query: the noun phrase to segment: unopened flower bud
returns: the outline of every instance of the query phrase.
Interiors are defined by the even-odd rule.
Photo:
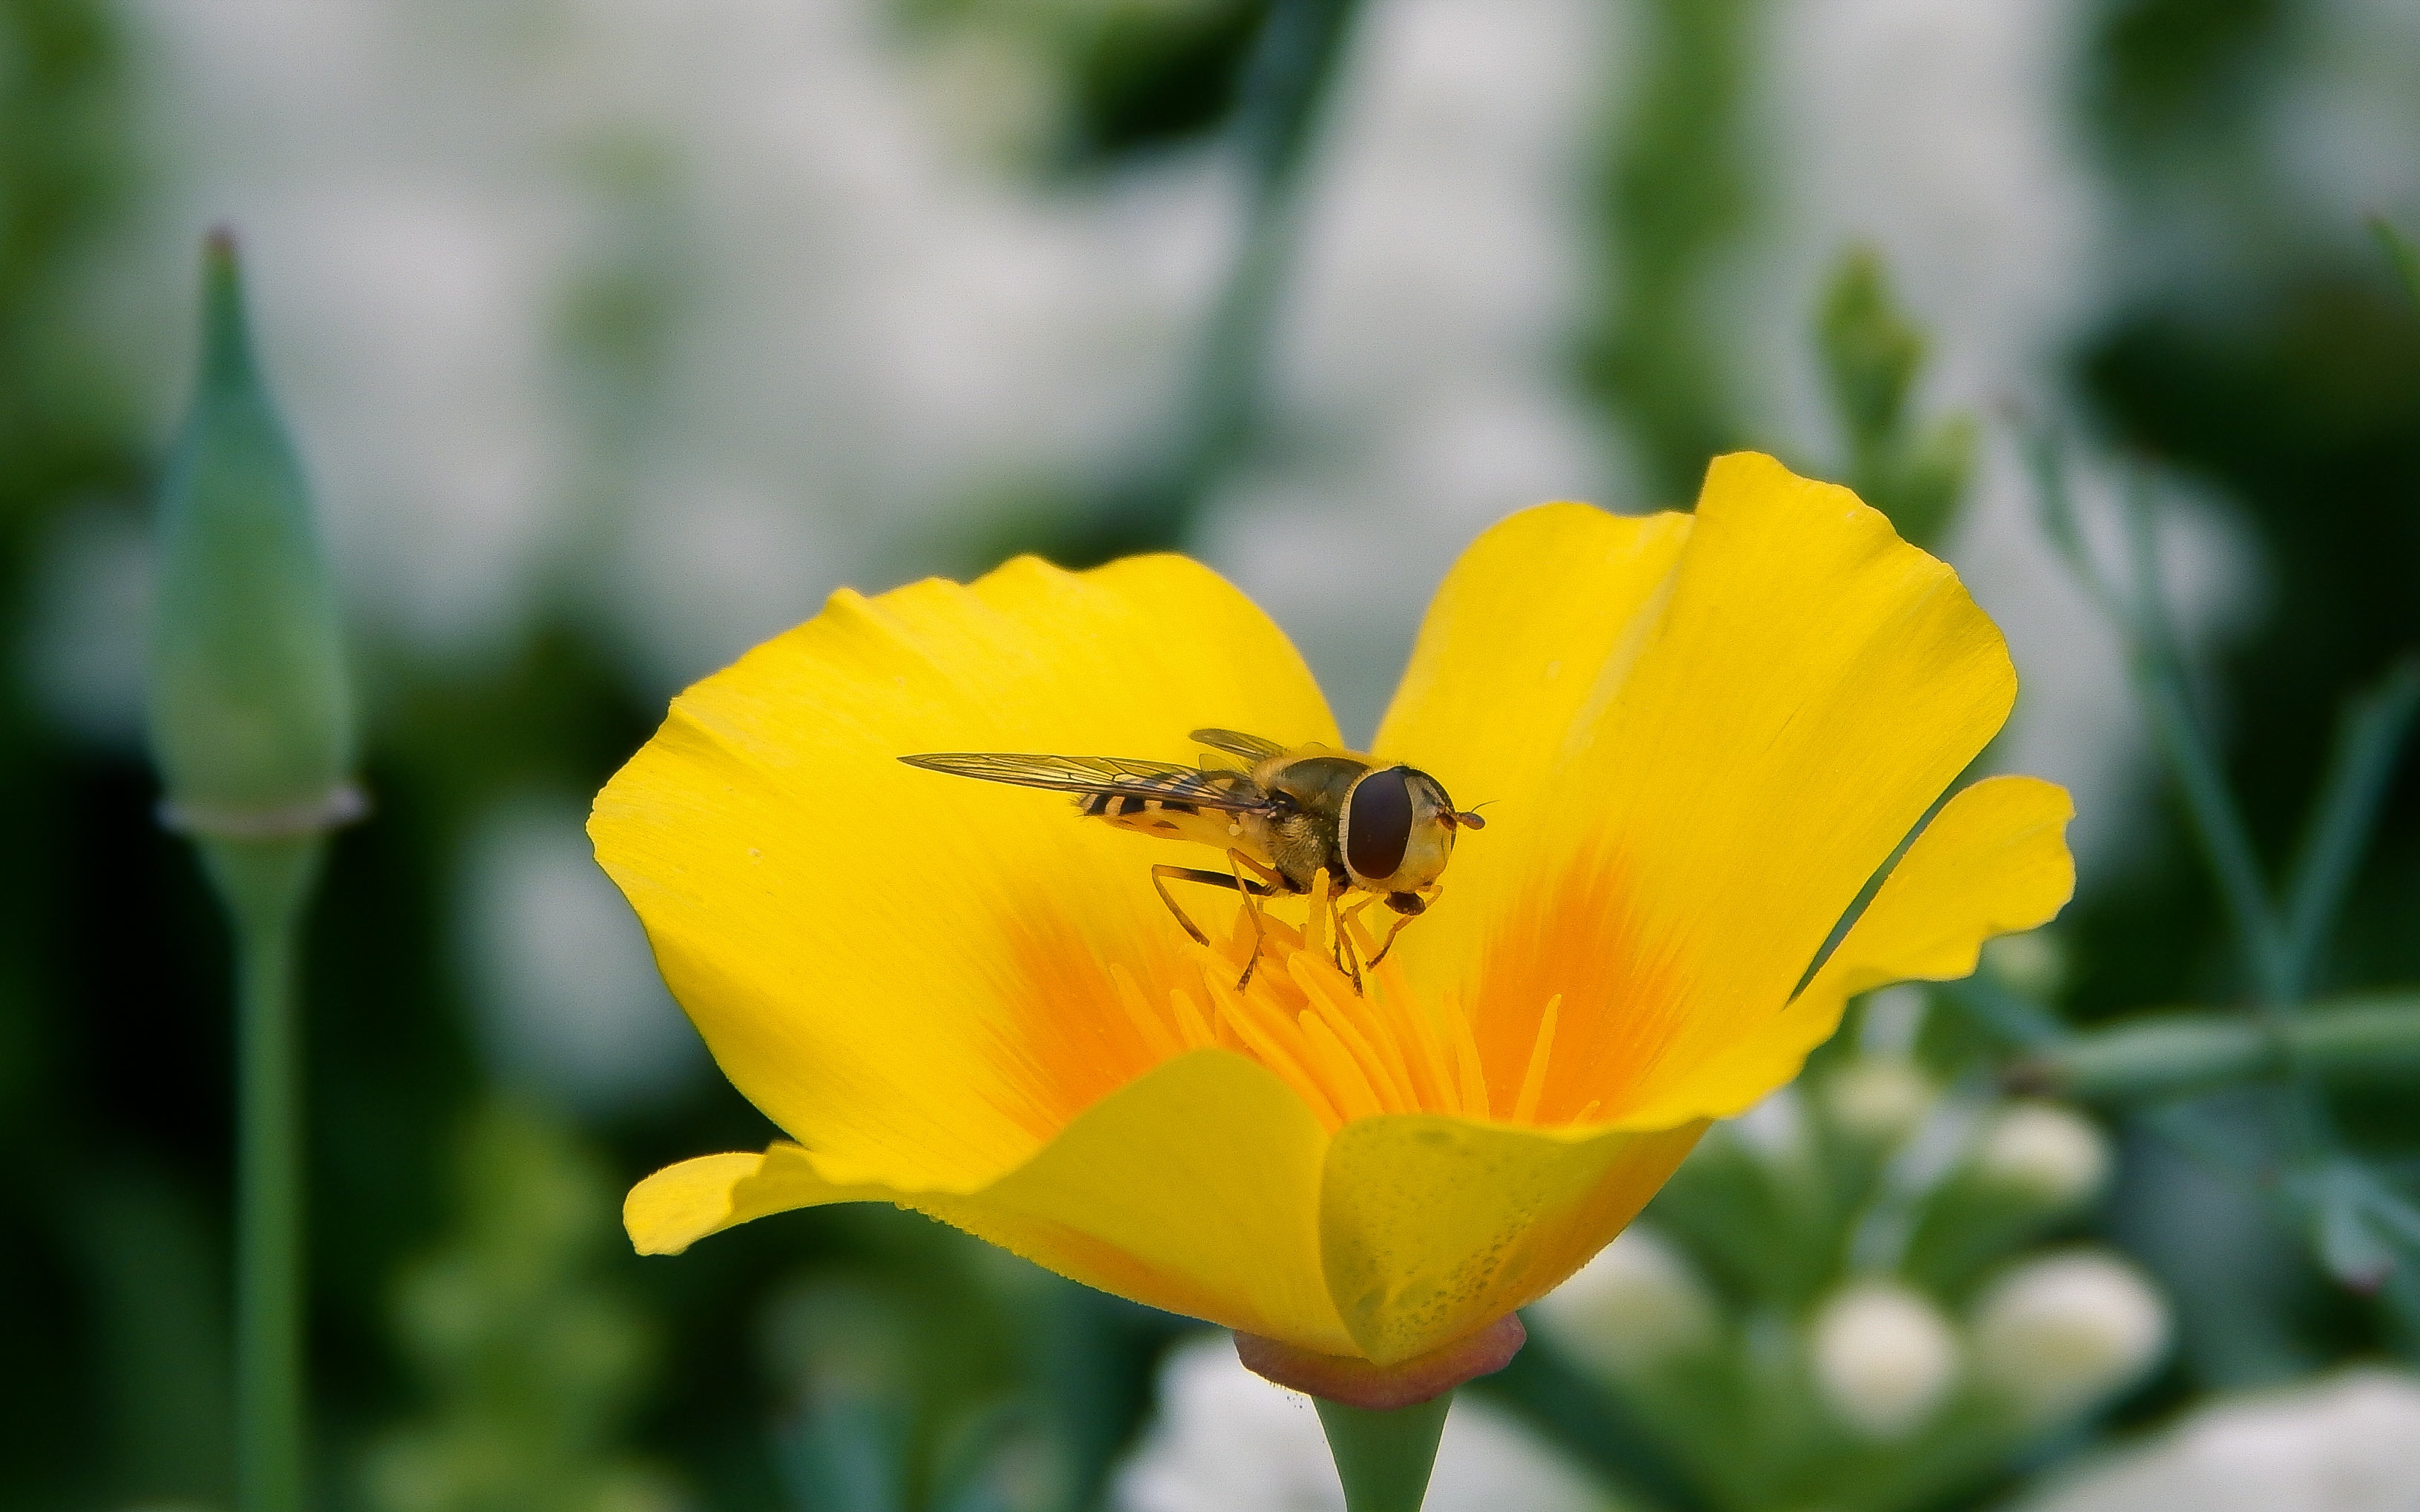
[[[1823,1085],[1823,1102],[1835,1124],[1852,1138],[1875,1144],[1894,1144],[1913,1132],[1931,1107],[1937,1091],[1931,1080],[1906,1058],[1896,1056],[1863,1056],[1836,1071]]]
[[[2031,1422],[2046,1423],[2082,1410],[2136,1380],[2164,1351],[2168,1332],[2168,1313],[2160,1296],[2133,1267],[2105,1253],[2080,1251],[2025,1263],[1996,1282],[1978,1303],[1973,1324],[1978,1373]]]
[[[1957,1336],[1931,1301],[1898,1283],[1868,1280],[1846,1288],[1825,1304],[1814,1321],[1811,1343],[1815,1376],[1823,1398],[1838,1418],[1861,1435],[1877,1440],[1902,1439],[1922,1426],[1937,1410],[1958,1379],[1962,1365]]]
[[[1544,1336],[1590,1368],[1609,1376],[1629,1376],[1676,1355],[1705,1347],[1715,1338],[1720,1319],[1714,1299],[1685,1254],[1652,1229],[1634,1225],[1560,1287],[1528,1309],[1528,1317]]]
[[[212,237],[206,255],[202,354],[192,408],[165,473],[159,504],[158,580],[151,638],[150,733],[172,823],[200,834],[230,839],[271,839],[318,832],[352,816],[359,802],[349,782],[354,760],[353,713],[334,590],[318,543],[301,469],[254,363],[234,246],[224,235]]]
[[[2002,1111],[1982,1138],[1975,1157],[1975,1174],[1989,1185],[2009,1190],[2045,1207],[2065,1208],[2086,1201],[2101,1189],[2109,1170],[2109,1154],[2104,1137],[2090,1120],[2071,1110],[2051,1103],[2018,1103]]]

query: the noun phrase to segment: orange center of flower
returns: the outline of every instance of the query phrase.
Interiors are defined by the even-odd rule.
[[[1231,927],[1208,950],[1187,949],[1186,964],[1167,963],[1141,975],[1116,962],[1104,966],[1109,998],[1152,1064],[1206,1046],[1224,1047],[1258,1060],[1292,1087],[1330,1132],[1355,1119],[1384,1113],[1428,1112],[1523,1123],[1536,1122],[1558,1032],[1560,998],[1550,997],[1537,1022],[1517,1089],[1493,1094],[1470,1022],[1456,1000],[1424,1001],[1390,960],[1362,970],[1360,990],[1334,958],[1324,901],[1313,899],[1305,928],[1290,924],[1263,909],[1257,936],[1250,916],[1238,907]],[[1362,962],[1376,953],[1377,943],[1357,919],[1342,921]],[[1260,960],[1244,988],[1236,987],[1257,940]],[[1583,1121],[1597,1110],[1593,1102],[1566,1120]],[[1154,993],[1144,980],[1172,984]]]

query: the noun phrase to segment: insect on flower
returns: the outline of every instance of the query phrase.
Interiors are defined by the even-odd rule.
[[[1246,769],[1118,758],[988,753],[934,753],[901,757],[907,764],[942,773],[1077,794],[1080,814],[1140,833],[1209,845],[1225,851],[1228,872],[1160,863],[1150,869],[1158,897],[1195,943],[1208,948],[1213,941],[1181,908],[1165,884],[1183,881],[1234,889],[1244,898],[1256,947],[1236,986],[1243,989],[1259,964],[1266,927],[1255,901],[1283,894],[1311,894],[1329,918],[1332,958],[1361,992],[1362,969],[1347,925],[1381,898],[1399,918],[1366,964],[1380,964],[1404,929],[1436,901],[1458,829],[1485,827],[1478,813],[1456,810],[1441,783],[1424,771],[1314,743],[1293,746],[1222,728],[1192,731],[1195,743],[1250,764]],[[1364,895],[1342,905],[1336,900],[1355,890]]]
[[[1442,581],[1369,756],[1352,754],[1299,653],[1249,598],[1199,563],[1155,554],[1076,573],[1020,558],[967,585],[928,579],[871,596],[838,591],[819,614],[681,694],[657,734],[599,795],[591,825],[599,857],[645,921],[664,978],[735,1085],[785,1137],[668,1166],[630,1191],[624,1221],[641,1251],[671,1254],[715,1231],[791,1209],[874,1201],[915,1209],[1090,1286],[1234,1329],[1245,1363],[1280,1382],[1368,1409],[1422,1400],[1511,1358],[1523,1308],[1567,1277],[1628,1223],[1706,1129],[1787,1083],[1858,992],[1968,973],[1985,938],[2041,924],[2072,889],[2062,789],[2010,774],[1947,790],[2007,717],[2017,684],[2002,638],[1954,575],[1852,495],[1745,454],[1714,462],[1697,511],[1626,517],[1567,502],[1517,513],[1478,538]],[[1499,796],[1481,843],[1466,844],[1447,784]],[[1215,846],[1158,870],[1128,831]],[[991,788],[996,780],[1078,794],[1078,823],[1057,803]],[[987,747],[1109,756],[928,754]]]

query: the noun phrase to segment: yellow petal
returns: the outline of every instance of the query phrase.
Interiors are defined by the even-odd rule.
[[[1483,803],[1488,828],[1461,837],[1445,881],[1449,902],[1404,934],[1397,955],[1412,981],[1434,994],[1460,986],[1484,938],[1557,835],[1547,779],[1569,754],[1565,741],[1586,733],[1636,651],[1644,609],[1657,601],[1690,535],[1691,517],[1675,512],[1633,518],[1566,501],[1516,513],[1480,535],[1449,571],[1424,618],[1410,662],[1373,742],[1373,751],[1429,771],[1464,808]]]
[[[1355,1350],[1330,1302],[1319,1257],[1320,1189],[1326,1137],[1298,1097],[1264,1067],[1230,1052],[1205,1049],[1172,1059],[1085,1111],[1029,1162],[982,1189],[963,1194],[830,1180],[814,1156],[794,1145],[777,1145],[761,1155],[711,1155],[660,1170],[630,1192],[624,1215],[634,1243],[644,1253],[675,1253],[707,1233],[776,1211],[843,1201],[883,1200],[920,1211],[1088,1285],[1156,1306],[1333,1355]]]
[[[1947,565],[1898,539],[1885,518],[1843,489],[1796,478],[1769,458],[1743,454],[1715,461],[1678,562],[1635,612],[1529,809],[1506,812],[1460,846],[1439,913],[1458,907],[1464,856],[1500,843],[1523,872],[1515,887],[1480,898],[1487,947],[1467,963],[1464,997],[1496,1106],[1516,1100],[1548,1005],[1560,1000],[1554,1054],[1534,1105],[1541,1122],[1569,1121],[1595,1103],[1598,1118],[1634,1127],[1668,1091],[1750,1035],[1777,1033],[1777,1011],[1855,894],[2005,718],[2016,687],[2002,639]]]
[[[1349,1123],[1331,1140],[1321,1219],[1328,1287],[1358,1352],[1381,1365],[1406,1360],[1485,1325],[1552,1289],[1619,1233],[1667,1179],[1702,1133],[1702,1122],[1647,1134],[1610,1133],[1590,1136],[1489,1126],[1442,1115],[1383,1116]]]
[[[1773,1088],[1795,1076],[1807,1054],[1832,1035],[1849,997],[1900,980],[1961,979],[1975,970],[1982,942],[1994,935],[2036,928],[2053,918],[2073,894],[2074,866],[2063,835],[2074,809],[2063,787],[2030,777],[2002,776],[1981,779],[1953,795],[1914,841],[1830,958],[1768,1032],[1745,1036],[1733,1051],[1710,1062],[1694,1077],[1631,1115],[1642,1126],[1686,1117],[1720,1118],[1743,1111]]]
[[[1150,863],[1180,853],[1074,818],[1063,796],[910,769],[897,756],[931,750],[1005,750],[1191,760],[1190,729],[1217,723],[1288,740],[1338,740],[1323,698],[1284,636],[1244,596],[1199,563],[1162,555],[1072,575],[1024,558],[969,586],[926,580],[869,600],[844,590],[818,616],[682,694],[662,729],[599,795],[590,827],[599,856],[644,920],[665,977],[734,1084],[841,1181],[971,1190],[1016,1166],[1080,1111],[1162,1059],[1180,1041],[1148,1034],[1125,1009],[1113,967],[1125,972],[1154,1013],[1181,984],[1200,985],[1147,876]]]

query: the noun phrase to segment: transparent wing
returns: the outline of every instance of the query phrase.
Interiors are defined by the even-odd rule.
[[[1080,794],[1173,799],[1201,807],[1237,811],[1257,810],[1265,805],[1265,796],[1244,773],[1205,769],[1184,764],[1117,758],[987,752],[918,754],[898,758],[905,764],[923,769],[992,781]]]
[[[1191,732],[1190,738],[1201,745],[1233,755],[1250,763],[1256,763],[1282,753],[1288,748],[1281,743],[1258,736],[1221,728],[1206,728]]]

